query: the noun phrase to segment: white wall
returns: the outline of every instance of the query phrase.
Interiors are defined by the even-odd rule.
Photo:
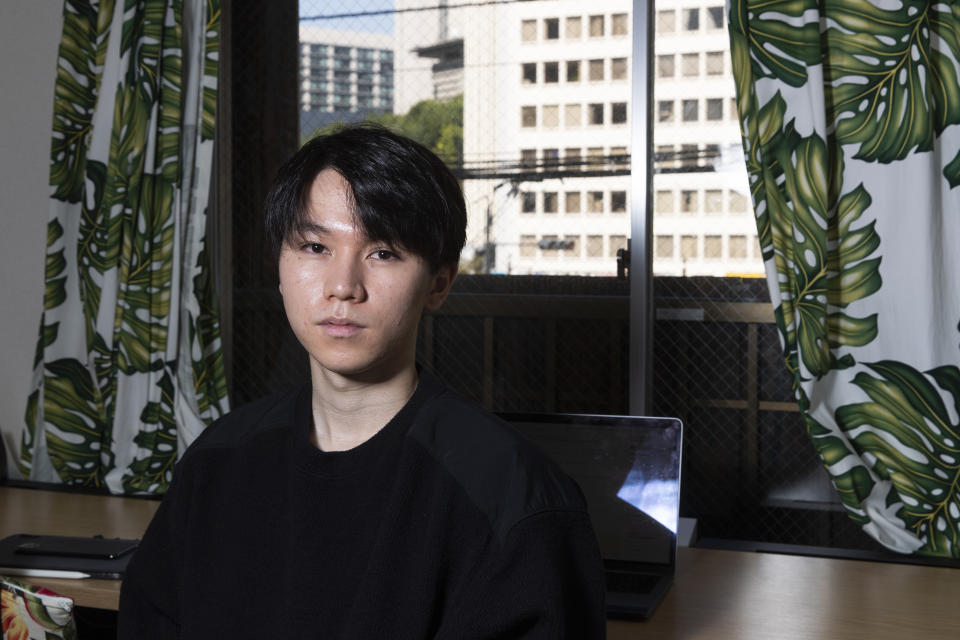
[[[42,304],[45,231],[48,209],[47,202],[52,105],[57,52],[61,30],[63,0],[4,0],[0,12],[0,125],[0,320],[0,431],[11,461],[12,450],[18,450]]]

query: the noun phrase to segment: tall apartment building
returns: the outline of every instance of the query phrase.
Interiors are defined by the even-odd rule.
[[[300,26],[300,73],[301,135],[308,135],[318,128],[339,120],[361,120],[367,114],[373,112],[392,112],[394,107],[394,40],[393,35],[374,33],[337,30]]]

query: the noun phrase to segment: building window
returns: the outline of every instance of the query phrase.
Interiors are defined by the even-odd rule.
[[[699,68],[700,64],[699,59],[699,54],[695,53],[688,54],[682,54],[682,62],[681,66],[682,70],[682,75],[685,77],[695,77],[699,75]]]
[[[708,189],[704,191],[704,209],[706,213],[713,214],[718,214],[723,212],[723,203],[722,190],[718,189]]]
[[[587,149],[588,164],[593,168],[600,168],[604,163],[604,151],[603,147],[591,147]]]
[[[602,125],[604,122],[604,105],[595,103],[588,106],[589,110],[590,124],[595,125]]]
[[[564,151],[564,163],[567,169],[574,171],[578,171],[582,169],[582,163],[581,148],[566,148]]]
[[[626,191],[611,191],[611,212],[616,213],[622,213],[626,212]]]
[[[622,124],[627,122],[627,103],[612,103],[611,108],[611,124]]]
[[[544,62],[544,83],[559,83],[559,62]]]
[[[674,122],[674,101],[670,100],[664,100],[662,101],[658,101],[657,106],[657,116],[658,122]]]
[[[698,100],[694,99],[686,99],[682,101],[682,120],[685,122],[694,122],[698,120]]]
[[[604,34],[604,15],[593,15],[589,17],[589,37],[602,37]]]
[[[657,77],[662,78],[671,78],[675,76],[675,55],[672,54],[657,55]]]
[[[536,106],[523,106],[521,109],[521,121],[522,127],[527,128],[536,127]]]
[[[564,209],[565,213],[572,214],[580,213],[582,208],[581,199],[581,193],[578,191],[565,192],[565,205]]]
[[[686,213],[695,213],[699,210],[698,191],[694,190],[682,190],[680,199],[681,203],[681,212]]]
[[[624,169],[629,168],[629,161],[630,159],[627,152],[627,147],[611,147],[610,152],[610,156],[613,160],[615,169]]]
[[[613,58],[611,61],[611,79],[616,81],[619,80],[627,80],[627,62],[626,58]]]
[[[681,236],[681,258],[684,260],[689,260],[698,258],[699,253],[698,248],[698,240],[697,236],[687,235]]]
[[[603,191],[590,191],[588,194],[588,212],[593,213],[603,213]]]
[[[521,213],[534,213],[536,210],[536,192],[523,192],[521,195]]]
[[[697,144],[682,144],[680,152],[681,165],[685,167],[695,167],[699,165],[700,157],[699,148]]]
[[[537,163],[537,154],[536,149],[523,149],[521,152],[521,167],[526,168],[535,168]]]
[[[683,29],[686,31],[699,31],[699,8],[688,8],[683,10]]]
[[[522,80],[523,84],[535,84],[537,81],[537,63],[524,63],[522,66]]]
[[[724,28],[724,10],[723,6],[713,6],[706,9],[707,19],[707,28],[715,30]]]
[[[547,168],[556,168],[559,164],[559,150],[554,148],[543,149],[543,166]]]
[[[599,235],[588,235],[586,241],[586,256],[589,258],[595,258],[602,257],[603,253],[603,237]]]
[[[566,82],[580,82],[580,61],[576,60],[574,61],[566,61]]]
[[[672,235],[659,235],[655,237],[655,254],[657,258],[664,258],[668,259],[673,257],[674,249],[674,239]]]
[[[654,160],[655,163],[660,163],[665,168],[672,168],[676,166],[676,155],[674,145],[656,145],[655,149]]]
[[[544,20],[544,37],[548,40],[554,40],[559,39],[559,18],[549,18]]]
[[[523,20],[521,24],[521,37],[522,41],[535,41],[537,32],[537,20]]]
[[[544,235],[541,239],[541,247],[555,246],[558,240],[558,236],[554,235]],[[546,258],[554,258],[559,255],[559,251],[556,249],[542,249],[542,256]]]
[[[546,128],[554,128],[559,126],[559,105],[544,105],[542,108],[542,126]]]
[[[595,59],[589,61],[589,81],[604,81],[604,59]]]
[[[611,15],[611,21],[612,25],[611,27],[612,35],[617,36],[628,35],[628,16],[625,12]]]
[[[728,238],[728,250],[729,258],[734,259],[745,259],[747,247],[746,242],[746,236],[742,235],[733,235]]]
[[[674,10],[670,9],[671,10],[661,10],[657,12],[656,25],[656,32],[661,34],[672,33],[676,32],[676,15]]]
[[[711,121],[718,121],[723,119],[723,102],[721,98],[706,99],[706,120]]]
[[[674,194],[672,190],[657,190],[655,197],[655,212],[659,213],[670,214],[674,213]]]
[[[550,214],[557,213],[558,209],[558,196],[557,192],[543,192],[543,213]]]
[[[704,237],[704,257],[708,259],[718,259],[722,257],[722,238],[718,235],[708,235]]]
[[[580,39],[582,35],[582,22],[580,16],[575,16],[573,17],[567,17],[565,24],[565,37],[568,39]]]
[[[520,235],[520,257],[535,257],[537,245],[536,240],[536,236],[532,235]]]
[[[731,212],[742,213],[747,211],[747,201],[744,195],[735,191],[729,191],[729,209]]]
[[[563,240],[569,248],[564,249],[564,255],[568,255],[572,257],[576,257],[580,255],[579,240],[579,236],[564,235]]]
[[[724,53],[721,51],[717,52],[706,52],[706,75],[722,75],[724,70]]]
[[[582,105],[578,104],[567,104],[564,108],[564,126],[568,128],[580,127],[582,123]]]
[[[627,240],[625,235],[611,235],[609,241],[610,242],[609,249],[609,257],[616,257],[619,250],[623,249],[625,250],[627,246]]]

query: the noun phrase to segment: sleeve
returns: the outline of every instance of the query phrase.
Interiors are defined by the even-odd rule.
[[[500,547],[483,559],[457,595],[437,637],[447,640],[508,638],[592,640],[606,638],[605,600],[605,584],[602,562],[594,531],[587,515],[577,511],[550,511],[529,516],[513,526]]]
[[[121,586],[117,636],[119,640],[163,640],[176,638],[179,634],[177,604],[180,562],[179,542],[182,538],[182,505],[178,497],[177,483],[175,479],[148,527],[129,564]]]

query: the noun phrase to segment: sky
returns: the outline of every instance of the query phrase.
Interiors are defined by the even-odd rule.
[[[323,28],[393,34],[394,28],[393,14],[386,14],[333,19],[318,19],[304,20],[304,18],[317,16],[350,14],[389,10],[393,10],[394,0],[300,0],[299,7],[301,24]]]

